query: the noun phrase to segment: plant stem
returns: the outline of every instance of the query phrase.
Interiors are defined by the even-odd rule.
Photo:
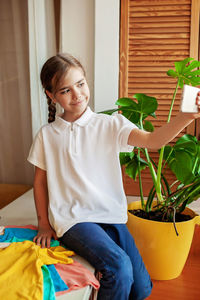
[[[155,187],[156,187],[157,177],[155,170],[149,156],[148,150],[145,147],[144,152],[145,150],[145,155],[147,160],[150,171],[153,181]],[[142,130],[144,129],[143,126],[143,113],[141,113],[140,118],[140,126]]]
[[[159,159],[158,163],[157,176],[157,181],[156,188],[158,201],[159,203],[163,201],[162,193],[161,188],[161,178],[162,166],[164,151],[164,147],[162,147],[160,151]]]
[[[193,167],[192,172],[194,174],[198,160],[199,160],[199,148],[198,146],[195,160]]]
[[[145,207],[144,200],[143,192],[142,183],[141,173],[140,164],[140,147],[138,150],[138,159],[139,157],[138,162],[138,169],[139,183],[140,195],[141,199],[142,209],[146,208]]]
[[[161,175],[163,159],[164,152],[165,146],[163,146],[160,151],[159,159],[158,163],[157,178],[156,190],[157,192],[158,202],[162,202],[163,200],[161,188]],[[171,103],[171,104],[168,116],[167,123],[171,122],[170,121],[173,108],[174,103],[176,96],[179,84],[179,80],[178,80],[173,96]]]
[[[200,187],[198,184],[184,199],[184,201],[188,200],[189,198],[195,196],[196,193],[200,191]]]
[[[167,159],[166,157],[164,164],[163,162],[162,170],[163,170],[171,155],[173,151],[173,148],[171,148],[170,153],[169,152]]]
[[[176,96],[179,85],[179,81],[178,79],[177,83],[173,96],[171,104],[170,109],[168,116],[167,123],[171,122],[170,121],[173,108],[174,103]]]

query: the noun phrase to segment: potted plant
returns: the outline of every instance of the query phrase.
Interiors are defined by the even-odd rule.
[[[121,164],[125,169],[125,173],[133,179],[139,178],[140,197],[140,201],[130,203],[128,207],[128,221],[127,225],[134,238],[137,245],[152,279],[164,280],[175,278],[180,274],[183,268],[189,252],[193,236],[195,224],[200,224],[200,217],[186,206],[200,197],[200,143],[195,136],[186,134],[178,139],[173,146],[168,145],[159,149],[159,158],[157,164],[150,155],[147,149],[135,147],[132,152],[120,153],[120,160]],[[158,105],[156,98],[148,96],[144,94],[134,94],[133,99],[127,98],[119,98],[115,104],[119,107],[115,109],[104,112],[108,114],[119,111],[127,118],[141,129],[153,132],[154,128],[148,117],[156,117],[155,113]],[[195,86],[200,85],[200,70],[196,69],[200,66],[200,63],[192,58],[187,58],[183,60],[175,63],[175,70],[168,70],[167,75],[173,77],[176,82],[176,86],[173,94],[168,116],[167,122],[170,122],[172,112],[178,88],[183,88],[184,84]],[[141,173],[145,168],[149,168],[152,180],[152,187],[146,200],[144,197]],[[165,176],[166,168],[170,168],[175,175],[176,179],[171,185]]]

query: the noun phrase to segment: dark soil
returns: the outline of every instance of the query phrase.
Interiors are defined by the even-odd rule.
[[[143,210],[139,209],[135,210],[129,210],[130,213],[138,217],[145,219],[157,221],[164,222],[173,222],[173,220],[166,220],[166,216],[167,215],[163,216],[163,212],[157,211],[152,211],[148,213]],[[180,213],[176,213],[175,218],[175,222],[179,222],[186,221],[191,219],[193,218],[189,215],[182,214]]]

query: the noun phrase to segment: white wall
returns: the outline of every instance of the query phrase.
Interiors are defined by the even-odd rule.
[[[60,51],[70,53],[78,58],[83,64],[87,73],[87,77],[91,93],[90,107],[96,111],[96,112],[114,107],[114,103],[118,97],[119,55],[119,0],[61,0],[61,47]]]
[[[96,112],[100,111],[113,108],[115,102],[118,98],[119,72],[119,36],[120,4],[120,0],[95,0],[95,53],[94,72],[95,74],[94,79],[94,108]]]
[[[61,43],[60,50],[62,52],[67,52],[71,54],[80,60],[84,67],[86,71],[88,83],[90,88],[91,98],[90,105],[92,109],[94,106],[93,100],[94,90],[94,0],[61,0],[61,25],[60,23],[61,33],[60,39]]]

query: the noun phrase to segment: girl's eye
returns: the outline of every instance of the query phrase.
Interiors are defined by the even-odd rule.
[[[81,84],[80,82],[78,86],[81,87],[84,85],[84,82],[81,82]]]
[[[61,93],[61,94],[65,94],[69,92],[71,90],[69,89],[65,89],[67,90],[63,90]]]

